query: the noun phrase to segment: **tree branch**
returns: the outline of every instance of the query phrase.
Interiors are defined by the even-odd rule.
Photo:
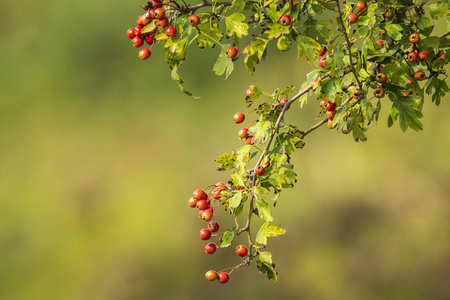
[[[349,57],[350,70],[352,71],[360,89],[362,90],[363,89],[362,84],[357,75],[353,63],[351,51],[351,45],[347,31],[344,24],[342,16],[343,16],[340,6],[340,4],[339,0],[336,0],[339,17],[339,20],[342,28],[342,32],[346,40],[346,44]]]

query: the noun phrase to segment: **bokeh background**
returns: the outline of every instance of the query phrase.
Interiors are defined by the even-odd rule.
[[[439,108],[426,99],[423,132],[401,132],[398,125],[387,129],[387,105],[382,113],[379,124],[371,128],[367,143],[355,143],[351,138],[323,127],[307,137],[305,149],[297,152],[293,160],[299,179],[295,189],[284,192],[272,214],[287,231],[287,235],[272,239],[269,245],[279,272],[280,282],[274,283],[258,273],[254,266],[236,271],[226,285],[204,281],[204,271],[232,266],[240,262],[232,248],[207,256],[197,232],[205,225],[186,204],[193,190],[228,178],[229,174],[216,172],[214,158],[241,145],[236,132],[241,128],[231,120],[235,112],[245,110],[244,93],[249,84],[258,84],[268,91],[290,84],[298,85],[304,80],[309,66],[295,60],[296,52],[279,54],[275,49],[252,77],[237,63],[236,71],[227,80],[213,76],[212,67],[220,49],[203,51],[193,48],[181,70],[187,87],[202,98],[194,101],[179,92],[159,48],[155,47],[150,61],[141,62],[125,34],[140,12],[140,1],[42,1],[1,1],[0,4],[0,176],[0,299],[129,300],[154,299],[298,299],[332,300],[349,299],[450,299],[450,136],[448,129],[449,97],[444,98]],[[290,108],[289,121],[305,129],[316,122],[317,105],[312,98],[306,109]],[[226,213],[221,211],[216,218],[224,224],[230,221]]]

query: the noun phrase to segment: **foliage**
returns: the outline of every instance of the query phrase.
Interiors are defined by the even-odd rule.
[[[232,171],[228,183],[218,183],[205,189],[209,196],[205,199],[214,211],[222,206],[235,218],[236,226],[225,230],[218,237],[217,245],[225,248],[231,245],[235,236],[247,232],[249,253],[241,264],[224,270],[235,270],[254,261],[260,272],[274,280],[278,279],[272,259],[272,254],[264,250],[269,238],[287,233],[278,225],[270,225],[274,220],[271,210],[284,188],[292,188],[297,178],[289,159],[295,150],[304,147],[304,137],[324,124],[344,134],[352,133],[354,141],[366,141],[370,124],[377,123],[382,108],[390,110],[387,122],[390,127],[398,121],[403,132],[409,128],[416,131],[424,129],[421,121],[425,95],[429,95],[437,106],[449,90],[445,67],[450,59],[450,31],[437,36],[434,29],[437,22],[446,22],[449,30],[449,1],[434,2],[405,0],[391,1],[367,1],[364,8],[361,3],[317,0],[291,1],[263,0],[238,0],[230,2],[203,2],[193,5],[170,0],[164,3],[154,0],[141,7],[148,12],[138,18],[138,23],[149,23],[137,30],[147,39],[153,38],[150,44],[161,43],[166,53],[165,58],[172,70],[172,77],[186,94],[191,95],[184,87],[178,72],[179,67],[187,57],[189,47],[220,48],[217,60],[213,67],[216,74],[228,76],[233,72],[235,63],[243,62],[248,72],[255,72],[258,64],[267,57],[270,42],[275,44],[279,51],[297,51],[297,60],[305,59],[313,66],[299,92],[295,93],[293,85],[269,93],[256,86],[250,86],[245,99],[247,106],[257,106],[247,114],[254,113],[258,118],[247,125],[243,147],[217,157],[218,171]],[[284,117],[294,101],[299,101],[301,108],[310,97],[324,100],[319,116],[328,116],[305,131],[285,122]],[[170,24],[178,30],[174,37],[169,37],[150,11],[163,5]],[[264,221],[254,239],[250,231],[253,214]],[[227,50],[234,45],[240,52],[237,57],[230,57]],[[246,225],[240,226],[238,216],[247,211]],[[190,18],[194,15],[199,17],[199,23],[193,25]],[[195,204],[203,199],[194,196]]]

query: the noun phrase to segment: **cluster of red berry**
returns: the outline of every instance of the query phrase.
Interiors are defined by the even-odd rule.
[[[357,22],[358,21],[358,17],[360,13],[364,12],[367,8],[367,4],[364,2],[358,2],[355,7],[356,7],[357,13],[353,12],[350,12],[347,17],[349,22],[350,23],[352,24]]]
[[[193,208],[198,208],[198,216],[205,221],[209,221],[207,228],[202,229],[200,232],[200,239],[205,241],[210,239],[213,235],[216,235],[220,228],[219,223],[212,219],[214,215],[214,209],[222,203],[219,199],[221,198],[222,191],[228,187],[228,185],[222,182],[218,182],[210,191],[210,199],[207,193],[202,189],[198,189],[193,192],[193,196],[188,201],[189,206]],[[205,274],[206,279],[210,281],[218,279],[220,283],[226,283],[229,279],[229,273],[222,271],[218,272],[211,270]],[[209,242],[205,247],[205,251],[207,254],[211,254],[215,253],[217,249],[217,245],[221,242],[221,238],[215,243]],[[236,254],[242,257],[247,256],[248,252],[247,247],[243,245],[239,245],[236,249]],[[219,202],[214,208],[214,201],[219,200]]]
[[[170,11],[164,9],[163,4],[161,0],[151,0],[145,5],[141,6],[146,12],[138,17],[137,22],[137,26],[133,28],[129,28],[127,31],[128,38],[132,39],[132,45],[137,48],[143,47],[144,42],[152,46],[149,48],[144,48],[139,51],[139,57],[143,60],[148,59],[151,55],[151,48],[155,42],[155,36],[163,31],[167,37],[174,38],[177,34],[177,30],[173,25],[169,26],[170,22]],[[200,22],[199,16],[193,14],[189,17],[188,21],[191,26],[197,26]],[[153,24],[150,29],[149,26]]]
[[[327,124],[327,125],[329,128],[333,128],[332,124],[334,117],[336,113],[336,103],[329,101],[325,98],[325,99],[320,100],[319,105],[322,109],[326,109],[326,114],[328,119]]]

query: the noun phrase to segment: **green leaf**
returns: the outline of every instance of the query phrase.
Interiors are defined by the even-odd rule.
[[[289,47],[292,43],[292,37],[291,39],[290,35],[282,35],[278,40],[277,45],[278,49],[282,51],[286,51],[289,50]]]
[[[221,171],[234,169],[235,167],[235,163],[237,156],[236,158],[236,153],[233,151],[232,155],[225,153],[217,158],[215,161],[215,162],[219,163],[219,167],[218,165],[217,170]]]
[[[243,192],[242,190],[238,192],[233,196],[233,197],[228,200],[227,201],[229,205],[230,208],[236,208],[240,205],[243,198]]]
[[[237,169],[243,168],[250,159],[250,157],[249,153],[253,147],[253,145],[244,145],[235,151],[236,155],[237,153],[236,164]],[[241,170],[244,171],[246,170]]]
[[[284,35],[286,35],[290,34],[290,31],[288,26],[284,26],[279,23],[271,23],[267,24],[267,26],[269,29],[270,30],[266,30],[265,33],[268,34],[268,38],[271,39],[277,39]]]
[[[302,60],[305,56],[308,61],[311,64],[318,61],[318,56],[317,54],[319,50],[320,52],[321,46],[318,42],[307,36],[299,36],[298,39],[298,53],[297,60]]]
[[[229,247],[231,244],[233,240],[235,235],[235,231],[233,230],[231,230],[227,232],[222,236],[222,242],[220,247],[222,248]]]
[[[429,26],[430,23],[430,19],[426,17],[422,17],[417,20],[417,27],[422,30]]]
[[[449,12],[449,6],[448,1],[439,1],[436,3],[434,3],[429,6],[429,10],[430,14],[433,19],[438,19],[436,18],[441,17],[447,15]]]
[[[429,36],[421,40],[421,43],[427,48],[438,48],[440,43],[440,38],[435,36]]]
[[[231,173],[232,180],[235,185],[241,186],[245,187],[246,186],[244,182],[243,175],[240,173],[236,172],[232,174]]]
[[[397,41],[401,40],[402,36],[401,32],[403,32],[403,27],[397,24],[388,24],[390,25],[386,25],[385,28],[387,32],[393,39]]]
[[[251,104],[260,97],[262,93],[260,88],[258,86],[254,85],[250,85],[250,87],[254,92],[253,94],[246,96],[245,101],[246,99],[246,103],[250,103]]]
[[[246,36],[248,33],[248,25],[242,22],[245,20],[245,15],[244,15],[240,13],[234,13],[228,17],[224,17],[226,25],[227,31],[227,36],[231,36],[235,33],[237,37],[242,38],[242,36]]]
[[[150,32],[157,28],[157,22],[158,21],[154,20],[152,21],[141,30],[141,34],[149,33]]]
[[[278,281],[277,273],[274,268],[274,264],[268,263],[261,260],[256,260],[256,265],[259,270],[260,273],[262,274],[266,274],[269,280],[270,279],[274,279],[272,280]]]
[[[249,128],[249,134],[253,135],[254,140],[263,142],[271,135],[272,131],[272,124],[271,120],[267,120],[264,115],[262,115],[257,123],[253,126]]]
[[[218,20],[215,18],[207,17],[206,21],[202,21],[197,27],[199,34],[197,37],[197,42],[200,48],[204,48],[208,44],[212,48],[217,44],[219,44],[223,37],[223,33],[218,28]]]
[[[190,92],[184,88],[183,84],[183,80],[180,77],[178,73],[178,65],[175,65],[172,70],[171,75],[172,79],[176,82],[180,90],[181,91],[192,98],[197,99],[200,97],[195,96]]]
[[[287,95],[293,91],[294,87],[293,85],[290,85],[284,89],[280,92],[280,95]]]
[[[342,92],[342,89],[339,78],[335,78],[337,77],[327,80],[326,82],[323,86],[321,90],[321,91],[325,96],[326,98],[331,99],[335,99],[338,93]]]
[[[304,36],[310,37],[315,40],[322,45],[326,45],[330,41],[333,36],[334,30],[332,21],[330,19],[324,20],[317,20],[310,16],[309,16],[306,22],[301,27],[305,29],[302,34]]]
[[[392,95],[392,97],[390,93],[390,98],[394,102],[393,106],[397,109],[399,116],[399,120],[400,126],[403,131],[406,131],[408,127],[416,131],[419,131],[423,129],[423,125],[418,119],[423,116],[421,112],[415,107],[418,101],[422,101],[420,97],[413,95],[409,95],[400,99],[397,95]]]
[[[213,68],[214,72],[215,70],[216,75],[220,76],[226,73],[226,78],[230,75],[234,68],[234,64],[232,60],[226,54],[226,52],[225,47],[223,47],[219,56]]]
[[[263,219],[268,222],[272,222],[273,220],[268,204],[263,198],[257,198],[256,201],[258,212],[259,217]]]
[[[267,238],[270,237],[275,237],[281,235],[283,235],[287,232],[278,225],[270,225],[269,227],[269,222],[265,222],[261,227],[258,232],[256,236],[256,243],[264,245],[267,245]]]
[[[262,262],[272,263],[272,254],[269,252],[259,252],[259,257]]]
[[[244,63],[246,68],[252,75],[255,70],[255,64],[259,62],[259,60],[256,52],[255,54],[251,55],[247,55],[244,59]]]
[[[263,39],[259,37],[258,37],[251,41],[250,43],[246,48],[245,46],[244,53],[251,55],[257,54],[258,59],[262,59],[263,56],[266,50],[267,44],[269,40]]]

